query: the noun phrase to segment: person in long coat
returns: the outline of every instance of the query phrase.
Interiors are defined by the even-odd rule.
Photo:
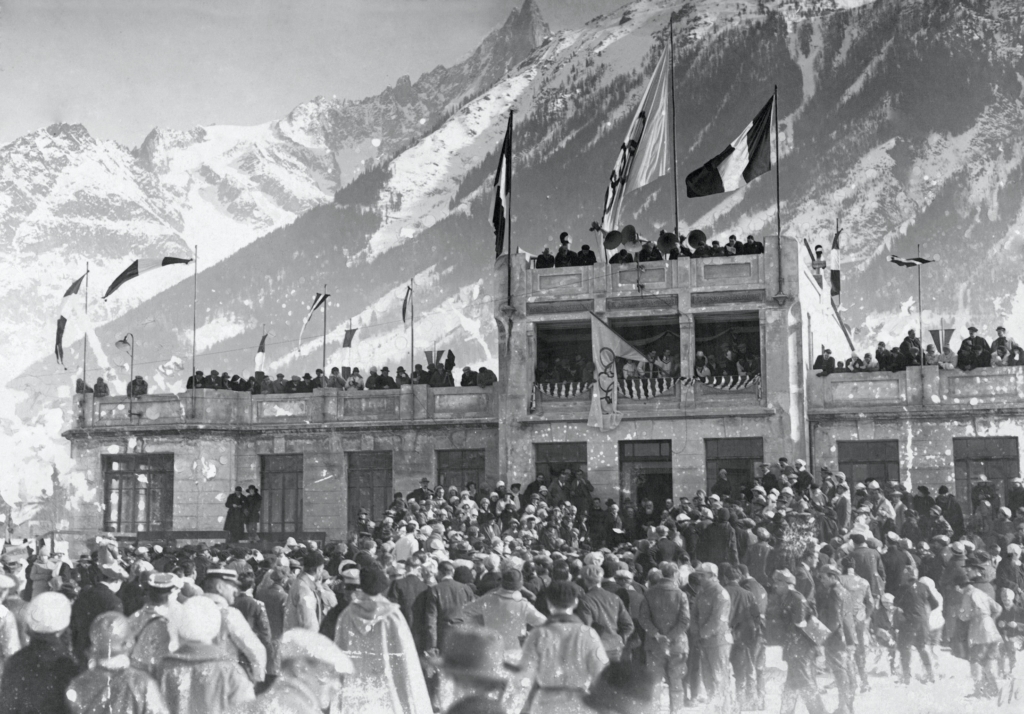
[[[207,596],[192,597],[183,605],[179,630],[180,647],[164,659],[160,667],[160,683],[170,714],[217,714],[255,699],[254,688],[245,671],[235,658],[213,643],[221,632],[222,616],[219,606]]]
[[[375,565],[360,570],[360,589],[349,606],[338,616],[334,643],[352,660],[354,670],[342,695],[343,710],[353,712],[392,712],[396,714],[431,714],[433,710],[412,634],[399,607],[383,596],[390,582],[385,572]]]
[[[251,541],[257,539],[261,517],[262,501],[262,496],[255,485],[249,485],[246,490],[245,503],[245,528]]]
[[[123,613],[123,604],[117,593],[127,577],[127,573],[118,563],[102,563],[99,565],[100,579],[95,585],[85,587],[73,603],[71,617],[71,631],[73,651],[82,666],[86,666],[88,659],[88,650],[90,645],[89,634],[93,620],[102,613],[112,611]]]
[[[67,647],[63,635],[70,625],[71,615],[71,603],[64,595],[53,592],[39,594],[24,609],[25,622],[29,635],[29,644],[14,654],[6,663],[0,683],[0,714],[38,714],[42,712],[65,712],[65,694],[68,684],[79,672],[78,666]]]
[[[90,629],[90,656],[95,665],[75,678],[70,684],[66,695],[72,714],[167,714],[167,707],[156,681],[147,673],[128,665],[126,659],[132,643],[132,632],[127,619],[121,613],[108,612],[96,617]]]
[[[783,658],[787,665],[787,673],[782,695],[781,714],[792,714],[795,710],[798,699],[802,698],[810,714],[825,714],[826,710],[817,686],[816,675],[817,646],[801,629],[811,614],[807,601],[795,588],[795,576],[785,568],[773,573],[774,595],[770,610],[774,611],[780,625],[783,642]]]
[[[237,542],[242,540],[245,531],[246,515],[246,498],[242,491],[241,486],[236,486],[234,492],[228,496],[225,505],[227,509],[227,514],[225,519],[224,530],[229,533],[228,542]]]
[[[684,699],[683,680],[685,676],[689,646],[687,634],[690,622],[690,609],[688,599],[677,584],[678,568],[676,564],[669,563],[664,565],[655,577],[655,581],[647,590],[640,606],[638,621],[645,633],[644,646],[648,668],[659,679],[663,679],[668,684],[670,711],[677,712],[682,708]]]

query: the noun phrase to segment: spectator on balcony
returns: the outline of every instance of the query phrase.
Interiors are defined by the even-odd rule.
[[[478,373],[472,370],[471,366],[464,366],[460,384],[461,387],[469,387],[478,386]]]
[[[695,355],[694,368],[694,376],[701,379],[706,379],[712,377],[709,361],[702,351],[698,350]]]
[[[484,388],[492,386],[497,382],[497,375],[486,367],[481,367],[478,373],[477,382],[477,386]]]
[[[902,342],[900,346],[900,351],[904,358],[904,364],[908,366],[911,365],[919,365],[921,362],[921,343],[914,330],[909,330],[907,335]]]
[[[836,364],[830,349],[826,348],[821,355],[818,356],[813,364],[812,369],[820,370],[817,376],[824,377],[836,371]]]
[[[594,265],[597,261],[597,257],[588,244],[583,244],[577,256],[579,265],[584,266]]]
[[[1009,366],[1009,355],[1005,347],[1001,345],[992,351],[990,364],[994,367],[1002,367]]]
[[[875,372],[879,371],[879,363],[872,357],[871,353],[865,353],[863,357],[861,371],[866,372]]]
[[[560,236],[560,245],[555,256],[555,267],[564,267],[578,265],[578,257],[576,253],[570,249],[571,243],[571,238],[567,232],[563,232]]]
[[[378,384],[380,378],[376,367],[372,365],[369,369],[369,373],[365,380],[364,386],[366,390],[374,390],[379,389]]]
[[[344,389],[345,385],[345,381],[341,375],[338,367],[332,367],[330,376],[327,381],[327,388]]]
[[[741,356],[737,362],[737,372],[739,376],[757,376],[760,372],[760,366],[759,359],[753,355],[749,355],[745,356]]]
[[[979,347],[984,351],[990,351],[990,347],[985,339],[977,334],[979,330],[973,326],[969,326],[968,329],[969,337],[964,340],[961,344],[961,351],[966,346],[972,355]]]
[[[926,346],[924,361],[926,366],[937,366],[939,361],[939,354],[935,350],[934,345],[930,344]]]
[[[555,257],[550,252],[550,248],[544,247],[541,253],[536,257],[535,265],[537,269],[555,268]]]
[[[721,246],[719,241],[713,240],[711,245],[709,257],[725,257],[726,253],[724,247]]]
[[[942,354],[939,357],[937,363],[940,369],[948,370],[955,369],[957,365],[957,355],[953,353],[952,349],[947,345],[943,350]]]
[[[388,389],[397,389],[398,387],[397,382],[389,375],[390,369],[386,366],[381,368],[380,373],[378,376],[376,385],[374,388],[379,390]]]
[[[727,243],[724,247],[726,254],[731,256],[739,254],[742,249],[742,245],[737,242],[737,235],[730,235]]]
[[[609,263],[614,264],[628,264],[633,263],[633,257],[624,247],[609,260]]]
[[[992,366],[992,354],[990,350],[986,349],[981,343],[974,345],[971,361],[973,368],[980,368]]]
[[[1009,354],[1012,341],[1006,335],[1006,329],[1002,326],[996,327],[997,337],[992,342],[990,348],[993,354],[994,354],[999,347],[1003,347],[1007,354]]]
[[[884,342],[880,341],[876,349],[875,356],[880,370],[886,371],[890,370],[890,352]]]
[[[411,383],[415,385],[425,384],[429,384],[429,375],[423,368],[421,364],[415,364],[413,372],[411,376]]]
[[[660,357],[656,358],[654,363],[661,376],[665,378],[673,378],[678,376],[679,368],[678,362],[670,353],[666,348]]]
[[[645,242],[642,247],[637,257],[637,262],[651,262],[663,260],[661,253],[653,243],[649,242]]]
[[[395,384],[400,387],[404,385],[412,385],[412,380],[406,371],[405,371],[403,366],[396,367]]]
[[[360,391],[364,389],[364,380],[358,368],[354,368],[351,375],[346,382],[346,391]]]
[[[148,392],[148,384],[140,375],[136,375],[132,381],[128,384],[128,395],[135,397],[145,396]]]
[[[76,380],[76,394],[94,393],[93,388],[89,387],[81,377]]]
[[[744,245],[744,254],[764,254],[764,248],[763,243],[756,241],[753,235],[747,235],[746,242]]]
[[[194,384],[198,384],[200,389],[204,382],[204,377],[203,372],[197,370],[194,375],[189,377],[186,383],[186,389],[194,389]]]

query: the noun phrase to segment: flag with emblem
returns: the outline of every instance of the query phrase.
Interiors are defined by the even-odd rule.
[[[603,431],[609,431],[615,429],[621,421],[623,415],[617,410],[618,392],[618,377],[616,359],[625,359],[645,363],[649,362],[641,351],[631,345],[600,318],[591,313],[592,347],[592,358],[595,365],[595,383],[593,389],[588,425]]]

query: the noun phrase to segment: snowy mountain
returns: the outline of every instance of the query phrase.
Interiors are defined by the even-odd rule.
[[[345,172],[362,164],[377,137],[391,157],[346,184],[341,168],[307,174],[342,186],[332,202],[314,207],[237,250],[199,275],[198,367],[248,374],[263,325],[269,330],[268,371],[302,374],[320,365],[321,328],[314,321],[298,346],[298,328],[315,291],[331,292],[327,345],[327,365],[407,364],[409,333],[399,314],[406,284],[414,281],[417,349],[452,347],[461,364],[496,363],[492,305],[493,243],[488,222],[489,185],[509,110],[516,110],[513,232],[518,246],[535,253],[563,229],[585,243],[590,222],[599,218],[607,173],[672,21],[676,32],[677,139],[681,177],[722,151],[778,87],[780,99],[782,220],[787,236],[828,245],[837,214],[843,223],[844,314],[864,347],[913,327],[914,274],[885,263],[886,253],[914,254],[918,243],[940,261],[927,267],[926,328],[941,318],[961,328],[969,319],[988,332],[1000,321],[1024,337],[1024,287],[1016,269],[1021,254],[1024,61],[1024,10],[1013,0],[637,0],[585,24],[550,36],[531,1],[509,20],[518,40],[491,37],[454,73],[425,75],[414,85],[402,82],[366,106],[362,125],[353,104],[310,103],[274,127],[303,147],[339,145],[323,127],[334,126],[365,153],[346,154]],[[127,370],[114,366],[113,339],[131,330],[137,339],[136,366],[156,391],[181,388],[190,369],[192,285],[181,282],[100,327],[90,365],[123,383]],[[681,230],[699,227],[715,235],[775,232],[775,185],[767,175],[736,194],[680,201]],[[140,149],[136,164],[160,181],[194,191],[199,179],[173,181],[193,159],[168,158],[194,155],[192,136],[163,136]],[[672,221],[671,180],[664,179],[625,199],[627,219],[649,237]],[[18,408],[26,418],[53,404],[55,377],[44,360],[18,379],[31,395]],[[392,108],[388,130],[375,134],[371,109],[387,101]],[[290,154],[262,155],[261,175],[269,176]],[[361,328],[351,351],[340,347],[348,321]],[[69,325],[68,364],[82,357]],[[322,117],[345,109],[346,120],[333,124]],[[262,196],[277,196],[271,182],[260,180]]]

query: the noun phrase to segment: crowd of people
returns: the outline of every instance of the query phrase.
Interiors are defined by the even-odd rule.
[[[624,247],[615,252],[607,261],[612,264],[625,264],[637,262],[648,262],[686,258],[694,259],[743,255],[760,254],[764,252],[764,244],[755,240],[754,235],[748,235],[744,243],[731,234],[724,245],[717,240],[708,241],[702,232],[694,231],[695,237],[681,242],[674,239],[662,245],[667,249],[661,250],[658,243],[641,240],[639,249],[634,253]],[[583,244],[578,252],[571,250],[572,240],[568,232],[561,232],[559,239],[559,246],[553,255],[550,248],[545,247],[535,260],[535,267],[539,269],[574,266],[585,266],[597,263],[597,256],[588,244]]]
[[[388,366],[370,367],[365,379],[358,367],[354,369],[333,367],[328,375],[318,368],[313,376],[307,372],[301,377],[294,375],[288,380],[282,372],[274,378],[260,371],[247,378],[213,370],[208,374],[198,371],[187,379],[186,389],[197,388],[266,394],[312,393],[313,389],[324,388],[351,391],[397,389],[404,385],[427,385],[433,387],[475,386],[490,387],[497,382],[497,374],[483,365],[477,371],[469,366],[464,366],[457,383],[453,373],[454,359],[449,362],[430,364],[425,370],[421,364],[416,364],[411,375],[402,366],[398,366],[393,377]],[[80,378],[75,381],[77,394],[90,393],[97,397],[111,396],[109,384],[101,376],[91,388]],[[127,395],[136,397],[148,394],[148,382],[137,374],[127,387]]]
[[[665,684],[672,713],[699,705],[723,711],[765,709],[765,647],[781,646],[786,672],[781,693],[783,714],[791,713],[800,699],[811,714],[824,714],[823,683],[831,679],[841,714],[851,714],[857,696],[873,686],[867,663],[869,650],[881,655],[896,683],[933,682],[946,650],[970,662],[974,696],[1011,702],[1017,652],[1024,634],[1024,564],[1024,484],[1016,478],[1002,502],[997,485],[981,479],[971,490],[969,515],[946,486],[909,491],[898,483],[854,482],[824,467],[816,478],[801,460],[778,459],[747,478],[722,470],[708,489],[665,502],[600,499],[582,467],[540,476],[529,484],[432,488],[427,478],[410,494],[397,493],[384,513],[361,512],[345,542],[301,543],[290,537],[283,545],[124,545],[102,535],[77,563],[45,544],[35,552],[8,549],[0,582],[0,714],[39,712],[127,714],[335,711],[467,714],[616,712],[638,714],[656,711]]]
[[[997,337],[990,343],[979,335],[977,327],[969,326],[968,331],[969,336],[962,341],[956,353],[947,344],[940,354],[932,344],[926,345],[922,356],[921,340],[911,328],[901,343],[890,348],[880,341],[873,356],[867,351],[862,357],[855,354],[844,361],[835,359],[830,348],[824,349],[814,362],[813,369],[818,370],[818,377],[838,372],[904,371],[908,366],[937,366],[941,369],[969,371],[980,368],[1003,366],[1024,366],[1024,349],[1012,338],[1008,337],[1006,329],[1001,326],[996,328]]]

